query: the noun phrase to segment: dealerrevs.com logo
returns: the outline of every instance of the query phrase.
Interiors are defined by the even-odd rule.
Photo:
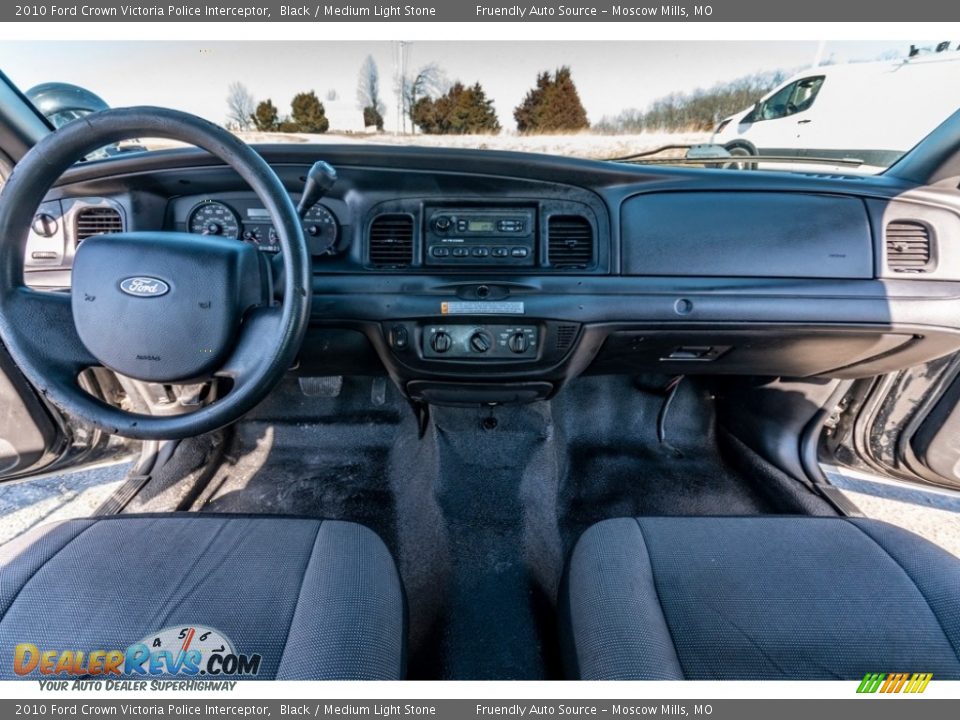
[[[26,642],[17,644],[14,650],[13,669],[18,676],[26,677],[37,675],[44,677],[161,676],[212,676],[216,677],[235,676],[255,677],[259,672],[262,658],[260,654],[241,654],[236,652],[230,640],[217,630],[201,626],[170,627],[150,635],[122,650],[118,649],[89,649],[49,648]]]

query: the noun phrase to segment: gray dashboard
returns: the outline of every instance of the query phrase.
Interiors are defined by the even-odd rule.
[[[350,146],[265,146],[260,149],[296,199],[309,163],[321,157],[336,166],[341,178],[320,204],[336,224],[336,244],[314,253],[314,326],[301,354],[301,373],[387,372],[414,398],[446,402],[549,397],[569,378],[584,372],[642,372],[857,377],[907,366],[960,349],[960,214],[955,197],[889,179],[642,167],[496,152]],[[199,151],[156,152],[78,166],[52,190],[44,209],[59,217],[60,237],[31,238],[31,248],[62,247],[57,260],[27,266],[36,283],[55,286],[68,277],[78,211],[90,205],[115,207],[125,230],[190,230],[192,214],[206,203],[221,203],[236,213],[238,241],[253,241],[254,226],[269,228],[256,199],[230,170]]]

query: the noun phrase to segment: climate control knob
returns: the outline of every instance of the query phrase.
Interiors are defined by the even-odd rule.
[[[511,352],[518,354],[521,354],[527,351],[529,347],[529,341],[526,334],[523,332],[515,332],[508,340],[508,346]]]
[[[450,335],[442,330],[433,335],[431,342],[431,346],[434,351],[438,353],[445,353],[452,347],[452,339]]]
[[[484,353],[490,350],[492,346],[492,340],[489,334],[483,331],[476,331],[471,337],[469,342],[472,350],[479,353]]]

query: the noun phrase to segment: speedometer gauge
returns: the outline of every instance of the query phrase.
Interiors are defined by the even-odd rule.
[[[322,205],[318,204],[309,209],[303,219],[303,226],[304,234],[312,256],[334,254],[335,250],[338,232],[338,226],[337,221],[331,211]]]
[[[197,234],[222,236],[235,238],[239,238],[241,230],[239,218],[231,208],[222,202],[212,200],[203,202],[192,209],[188,217],[187,225],[189,232]]]

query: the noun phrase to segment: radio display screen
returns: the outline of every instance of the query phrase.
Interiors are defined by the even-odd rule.
[[[470,232],[493,232],[495,229],[495,223],[490,220],[470,220],[466,229]]]

